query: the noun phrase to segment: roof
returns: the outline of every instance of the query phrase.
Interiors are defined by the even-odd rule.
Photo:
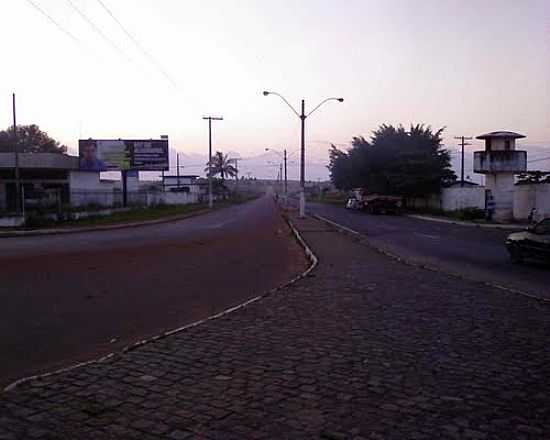
[[[515,139],[524,138],[527,136],[521,134],[509,131],[493,131],[495,132],[491,132],[477,136],[476,139],[481,139],[481,140],[485,139],[502,138],[511,138]]]
[[[79,160],[78,156],[74,156],[58,153],[18,153],[19,167],[25,169],[75,170],[79,170]],[[2,152],[0,155],[0,168],[6,168],[11,169],[15,168],[15,152]]]

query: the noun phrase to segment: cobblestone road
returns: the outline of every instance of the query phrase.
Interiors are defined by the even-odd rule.
[[[0,396],[0,439],[175,439],[312,438],[335,439],[550,439],[550,307],[522,297],[403,264],[387,258],[348,237],[330,231],[319,223],[308,219],[297,223],[305,238],[320,258],[320,264],[308,278],[234,313],[146,345],[105,362],[93,364],[44,380],[32,381]]]

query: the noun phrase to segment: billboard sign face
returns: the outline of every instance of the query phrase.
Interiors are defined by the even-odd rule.
[[[80,170],[87,171],[119,171],[132,170],[155,171],[164,171],[169,169],[168,154],[168,139],[154,140],[100,140],[88,139],[86,140],[79,140],[79,156]]]

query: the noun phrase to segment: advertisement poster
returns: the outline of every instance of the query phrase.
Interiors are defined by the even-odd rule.
[[[83,171],[119,171],[128,170],[161,171],[169,169],[168,156],[168,140],[164,139],[160,140],[101,140],[90,139],[79,141],[79,169]]]

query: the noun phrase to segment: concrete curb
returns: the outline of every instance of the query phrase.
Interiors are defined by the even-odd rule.
[[[346,234],[350,234],[357,238],[361,239],[363,243],[377,252],[401,263],[414,267],[420,268],[450,276],[467,281],[476,283],[503,291],[523,296],[537,301],[541,303],[550,304],[550,299],[540,297],[518,289],[511,288],[487,281],[482,281],[470,278],[455,272],[442,269],[438,267],[414,261],[400,256],[373,244],[369,241],[367,235],[353,230],[345,226],[339,224],[316,214],[312,217],[334,227],[341,232]]]
[[[56,235],[89,232],[123,229],[133,228],[137,227],[167,223],[181,220],[211,212],[208,208],[182,214],[158,219],[139,222],[135,222],[98,226],[94,226],[78,228],[66,228],[20,231],[14,231],[4,232],[0,231],[0,238],[9,238],[22,237],[37,236]]]
[[[283,217],[289,226],[294,237],[303,248],[307,257],[310,262],[310,266],[306,270],[289,281],[262,294],[252,298],[242,303],[205,318],[165,332],[129,345],[117,352],[113,352],[99,358],[79,363],[49,372],[30,376],[19,379],[3,388],[3,392],[9,392],[14,390],[20,385],[33,380],[41,380],[86,366],[95,363],[100,363],[115,358],[115,356],[124,354],[147,344],[187,330],[205,323],[212,320],[218,319],[228,314],[246,307],[279,291],[284,289],[304,278],[317,266],[319,261],[317,257],[305,242],[298,231],[287,217]]]
[[[502,224],[480,224],[463,221],[441,218],[429,216],[414,214],[407,214],[406,217],[435,222],[451,224],[462,226],[473,227],[488,229],[518,230],[522,230],[525,229],[526,225]]]

